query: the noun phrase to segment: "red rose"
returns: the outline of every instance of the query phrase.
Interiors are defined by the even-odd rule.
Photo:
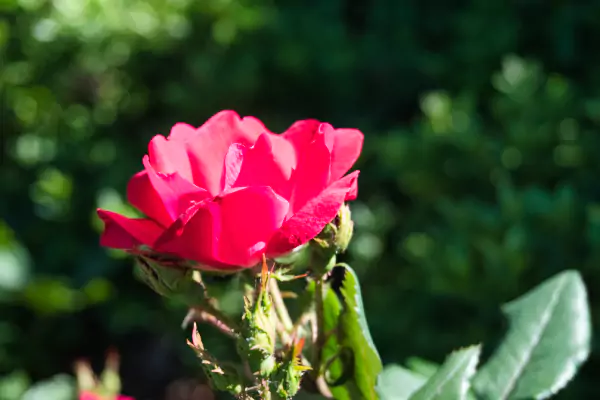
[[[104,397],[94,393],[87,391],[83,391],[85,392],[81,392],[79,396],[79,400],[101,400],[112,399],[114,398],[112,397]],[[119,395],[113,399],[117,400],[135,400],[134,398],[122,395]]]
[[[132,250],[143,244],[157,252],[170,254],[199,262],[203,269],[232,270],[254,266],[264,254],[270,257],[284,254],[314,238],[336,215],[343,203],[356,197],[358,171],[344,176],[357,159],[362,149],[363,134],[355,129],[334,129],[331,125],[314,120],[297,121],[283,134],[272,134],[258,119],[251,117],[240,118],[234,111],[221,111],[198,128],[178,122],[172,129],[168,138],[157,134],[150,142],[148,154],[142,159],[145,169],[133,177],[128,184],[127,195],[129,202],[147,215],[145,219],[130,219],[107,210],[97,210],[105,225],[100,245],[115,248]]]

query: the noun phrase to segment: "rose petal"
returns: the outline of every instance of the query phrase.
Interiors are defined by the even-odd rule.
[[[235,143],[230,146],[226,155],[224,164],[223,168],[224,170],[222,178],[222,186],[224,191],[228,190],[233,187],[241,171],[242,165],[244,159],[244,155],[247,149],[246,147],[237,143]]]
[[[298,121],[291,125],[281,136],[291,143],[295,151],[296,160],[299,160],[308,145],[313,139],[321,123],[317,120],[310,119]]]
[[[164,227],[168,227],[172,221],[170,214],[167,211],[160,196],[159,196],[151,182],[147,171],[141,171],[131,178],[127,186],[127,198],[130,203],[150,218],[154,220]]]
[[[307,203],[301,210],[297,212],[288,220],[283,225],[270,241],[267,248],[267,254],[271,257],[287,253],[298,246],[303,244],[314,238],[326,225],[334,219],[349,192],[355,186],[359,171],[354,172],[335,182],[328,187],[319,195]]]
[[[276,162],[288,180],[297,165],[297,160],[294,147],[291,142],[287,140],[280,134],[268,134],[269,141],[271,146],[272,152]]]
[[[152,246],[163,231],[163,229],[154,221],[147,219],[131,219],[110,211],[99,209],[96,212],[105,225],[105,228],[100,239],[101,246],[122,249],[132,249],[140,245],[145,245]]]
[[[193,179],[190,163],[185,144],[182,140],[174,139],[177,137],[187,137],[189,133],[189,126],[182,124],[177,124],[172,130],[168,140],[162,135],[153,136],[148,148],[148,155],[150,163],[157,172],[166,173],[172,173],[176,172],[189,181]],[[172,132],[185,131],[188,133],[175,135]]]
[[[273,139],[274,135],[268,134],[264,134],[259,137],[254,146],[247,148],[242,146],[238,147],[240,164],[237,171],[238,173],[236,178],[232,185],[225,188],[236,187],[265,186],[271,187],[273,190],[284,198],[289,197],[290,191],[290,184],[289,180],[292,170],[290,165],[286,162],[281,162],[274,152],[273,147]],[[229,164],[228,160],[225,164]]]
[[[267,243],[275,232],[280,228],[288,211],[289,203],[269,187],[254,186],[228,193],[219,199],[221,219],[221,236],[219,240],[219,247],[220,259],[227,264],[249,267],[257,263],[264,252]]]
[[[193,140],[196,134],[196,128],[186,123],[176,123],[171,129],[168,139],[181,142],[185,142],[191,140]]]
[[[204,264],[226,269],[231,267],[223,264],[215,257],[218,252],[218,242],[220,234],[220,210],[219,205],[208,200],[194,204],[175,221],[157,240],[154,247],[157,251],[169,253]]]
[[[210,118],[205,124],[198,128],[194,139],[186,142],[195,185],[207,189],[213,196],[218,194],[223,190],[221,177],[223,172],[223,161],[231,144],[238,143],[247,146],[251,146],[259,135],[267,130],[261,122],[251,117],[240,119],[239,115],[232,111],[222,111]]]
[[[331,182],[338,180],[352,167],[358,158],[361,152],[364,138],[363,134],[357,129],[335,129],[330,133],[333,137],[333,146],[331,154]]]
[[[288,210],[288,203],[269,187],[252,187],[240,189],[234,189],[218,199],[194,205],[171,226],[157,241],[155,246],[158,250],[175,254],[198,262],[214,269],[224,269],[233,270],[254,265],[260,258],[268,241],[281,225]]]
[[[352,183],[352,184],[347,194],[346,195],[345,201],[349,201],[354,200],[357,198],[358,194],[358,181],[356,178]]]
[[[300,157],[297,168],[292,176],[293,190],[290,200],[290,216],[304,207],[306,203],[323,191],[328,185],[330,178],[330,168],[331,156],[330,149],[326,143],[328,136],[324,133],[331,127],[325,124],[321,124],[320,128],[316,132],[313,139],[305,148]]]
[[[147,155],[143,161],[150,182],[160,199],[165,209],[169,216],[169,222],[163,226],[168,226],[174,221],[194,202],[199,202],[210,196],[207,191],[182,178],[177,172],[166,174],[155,171],[150,163]]]
[[[331,182],[341,178],[352,166],[356,161],[361,153],[364,137],[362,133],[356,129],[340,128],[338,129],[328,128],[325,133],[330,144],[331,156]],[[281,135],[292,144],[295,150],[296,157],[300,159],[310,143],[314,139],[314,135],[322,124],[316,120],[303,120],[295,123],[285,132]],[[330,127],[329,123],[325,125]]]

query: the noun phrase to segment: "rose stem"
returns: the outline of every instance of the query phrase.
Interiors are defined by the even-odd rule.
[[[190,309],[183,322],[183,327],[193,320],[209,324],[213,326],[228,336],[234,338],[238,337],[237,336],[233,328],[213,314],[206,310],[201,307],[195,307]]]
[[[273,300],[276,312],[286,331],[291,332],[294,327],[278,286],[276,279],[270,279],[269,283],[271,295]]]

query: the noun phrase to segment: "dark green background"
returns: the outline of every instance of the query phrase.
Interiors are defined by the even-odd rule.
[[[132,277],[130,258],[98,247],[100,225],[94,214],[97,206],[130,213],[123,201],[127,179],[139,170],[148,140],[180,120],[197,126],[222,108],[261,118],[273,131],[281,131],[298,118],[319,118],[340,127],[358,127],[366,134],[365,149],[357,167],[361,169],[359,199],[352,204],[357,231],[347,258],[361,276],[367,314],[375,341],[385,363],[402,362],[414,355],[438,362],[455,347],[482,342],[487,355],[506,327],[497,307],[565,268],[580,269],[588,287],[594,321],[600,321],[600,303],[596,288],[600,280],[600,51],[600,1],[484,0],[202,0],[131,0],[126,7],[116,0],[23,0],[0,0],[0,70],[2,155],[0,189],[0,374],[16,371],[5,382],[45,379],[70,369],[76,357],[90,357],[100,368],[104,351],[114,345],[122,354],[125,392],[143,399],[163,399],[161,391],[174,379],[195,375],[192,355],[179,328],[185,309],[165,303]],[[559,399],[580,399],[600,397],[600,364],[595,335],[591,359]],[[214,340],[215,352],[228,344]]]

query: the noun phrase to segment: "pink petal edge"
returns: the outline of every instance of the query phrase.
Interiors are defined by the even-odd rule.
[[[356,187],[356,181],[360,171],[355,171],[332,184],[319,195],[310,201],[299,211],[294,214],[290,219],[286,221],[278,232],[273,237],[269,243],[267,249],[268,256],[276,256],[284,254],[305,243],[314,238],[327,224],[333,220],[350,192]]]

